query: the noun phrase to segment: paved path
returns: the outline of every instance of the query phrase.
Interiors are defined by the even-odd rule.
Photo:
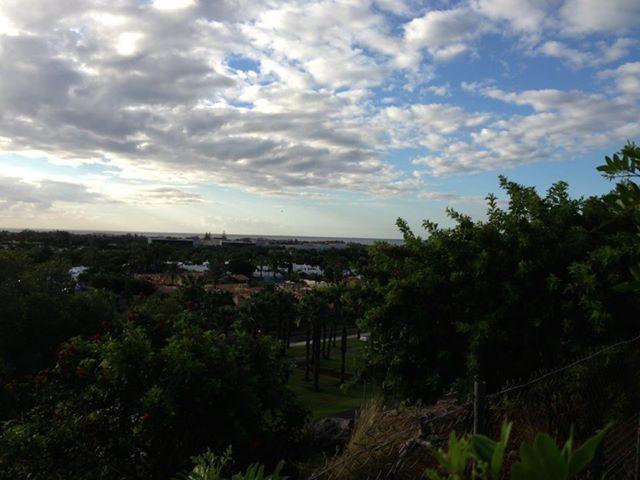
[[[305,346],[306,344],[306,340],[304,341],[294,342],[290,344],[290,347]],[[357,338],[358,336],[357,334],[355,334],[347,336],[348,339]],[[367,337],[369,333],[363,333],[360,335],[361,339],[363,337]],[[339,341],[341,337],[339,335],[338,337],[338,341]]]

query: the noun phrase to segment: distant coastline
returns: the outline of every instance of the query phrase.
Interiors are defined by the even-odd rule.
[[[288,235],[269,235],[247,234],[234,234],[226,233],[226,237],[233,240],[244,239],[261,239],[287,241],[314,242],[336,242],[353,243],[365,245],[372,245],[376,242],[385,242],[399,245],[403,243],[402,239],[369,238],[365,237],[342,237],[320,236]],[[2,227],[0,231],[15,232],[27,231],[42,232],[48,232],[63,231],[71,234],[88,235],[133,235],[142,236],[185,237],[204,236],[206,232],[167,232],[133,231],[93,230],[59,229],[37,228],[8,228]],[[209,232],[214,236],[221,236],[222,232]]]

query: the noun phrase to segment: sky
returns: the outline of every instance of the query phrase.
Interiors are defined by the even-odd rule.
[[[38,228],[301,235],[396,238],[395,218],[404,217],[416,228],[426,218],[447,225],[446,206],[482,219],[487,192],[499,193],[498,174],[545,191],[556,180],[568,181],[575,196],[601,194],[612,187],[594,168],[629,140],[640,140],[640,0],[55,0],[1,0],[0,5],[0,228]]]

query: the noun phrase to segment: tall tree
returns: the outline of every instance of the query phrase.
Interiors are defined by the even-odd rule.
[[[371,261],[363,272],[373,300],[362,324],[373,340],[365,345],[364,371],[378,380],[387,392],[414,399],[431,400],[451,388],[469,388],[474,375],[479,375],[489,381],[489,388],[498,388],[504,381],[529,375],[532,369],[550,368],[562,364],[592,348],[637,334],[637,323],[634,319],[640,317],[640,297],[619,289],[619,285],[635,280],[628,266],[640,263],[635,209],[610,209],[611,195],[572,199],[565,181],[552,185],[545,194],[500,177],[506,201],[500,202],[495,195],[488,195],[486,220],[478,221],[453,210],[447,211],[455,225],[445,228],[424,220],[425,238],[416,235],[402,219],[396,223],[404,238],[404,245],[377,244],[371,250]],[[627,160],[619,155],[619,162],[631,165],[636,149],[627,148]],[[623,196],[637,188],[627,184]]]
[[[314,317],[312,321],[313,323],[313,385],[315,390],[318,391],[320,390],[319,379],[320,365],[321,359],[321,321],[319,317]]]
[[[319,377],[320,365],[323,353],[323,326],[326,322],[329,316],[328,305],[328,292],[324,289],[316,289],[307,293],[302,301],[301,309],[301,313],[307,321],[311,324],[312,334],[312,351],[313,381],[315,390],[319,390]]]
[[[346,366],[347,344],[347,325],[345,320],[342,324],[341,349],[341,362],[340,379],[340,383],[343,384],[346,380]]]
[[[311,349],[311,322],[306,319],[304,321],[306,334],[305,341],[305,375],[304,377],[306,381],[310,381],[310,375],[309,377],[310,372],[311,352],[310,347]]]

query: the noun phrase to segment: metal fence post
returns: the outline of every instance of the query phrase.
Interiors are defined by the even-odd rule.
[[[638,421],[636,435],[635,468],[634,476],[634,480],[640,480],[640,415]]]
[[[474,382],[473,416],[473,434],[485,434],[486,422],[486,382],[476,379]]]

